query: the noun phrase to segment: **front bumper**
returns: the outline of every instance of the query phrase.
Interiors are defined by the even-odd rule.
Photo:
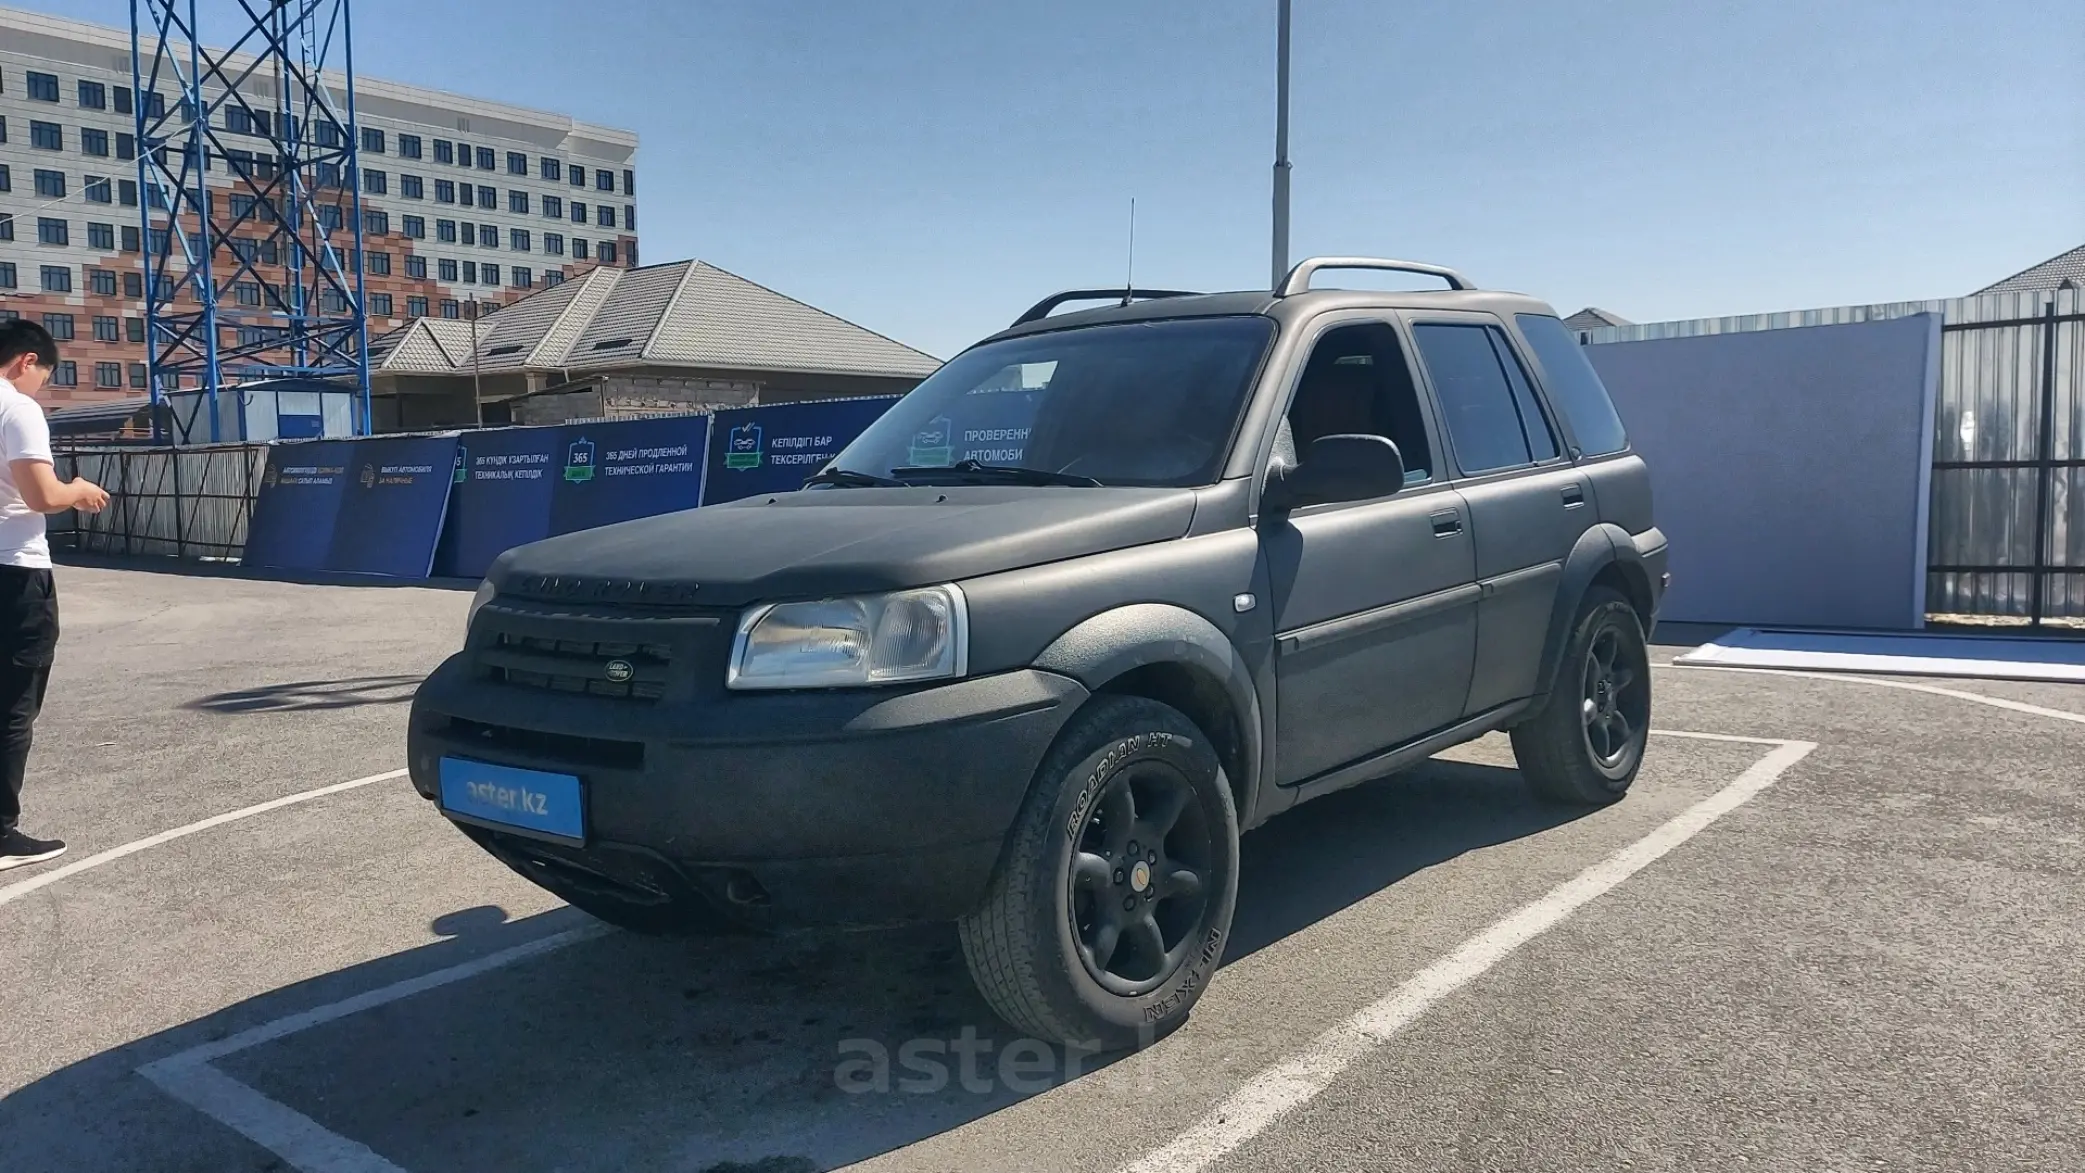
[[[409,768],[416,790],[435,799],[443,755],[578,775],[583,783],[587,837],[582,845],[545,842],[480,824],[463,828],[472,838],[554,891],[564,882],[700,901],[732,921],[769,925],[856,924],[956,918],[979,901],[1040,758],[1087,692],[1072,679],[1029,669],[920,688],[685,695],[650,704],[586,695],[564,695],[484,679],[465,653],[439,667],[415,696],[409,729]]]

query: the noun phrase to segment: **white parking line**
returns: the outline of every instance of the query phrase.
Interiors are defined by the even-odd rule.
[[[0,905],[4,905],[65,878],[205,830],[311,800],[404,776],[409,771],[399,769],[300,792],[221,814],[150,836],[77,860],[31,878],[0,888]]]
[[[1171,1142],[1122,1167],[1122,1173],[1192,1173],[1204,1169],[1322,1092],[1340,1073],[1452,993],[1537,936],[1561,923],[1580,907],[1617,886],[1767,788],[1817,746],[1810,742],[1693,734],[1667,734],[1704,739],[1770,745],[1775,747],[1734,781],[1636,841],[1497,922],[1380,999],[1318,1036],[1302,1054],[1260,1073]]]
[[[1677,664],[1656,664],[1652,666],[1694,672],[1716,672],[1761,675],[1852,683],[1917,692],[1969,701],[1987,706],[2085,725],[2085,713],[2054,709],[1999,697],[1930,685],[1849,674],[1713,665]]]

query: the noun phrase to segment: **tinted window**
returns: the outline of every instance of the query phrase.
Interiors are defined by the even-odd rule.
[[[1535,354],[1552,404],[1562,415],[1580,451],[1589,456],[1621,451],[1627,444],[1625,429],[1601,380],[1582,350],[1559,319],[1542,315],[1518,315],[1517,321]]]
[[[1487,330],[1510,384],[1534,461],[1552,460],[1559,455],[1558,445],[1520,361],[1502,331]]]
[[[1218,477],[1241,407],[1273,332],[1263,317],[1237,317],[1098,326],[1058,331],[982,345],[956,358],[924,381],[845,449],[834,461],[839,467],[883,475],[900,466],[947,466],[966,459],[1072,473],[1116,485],[1188,485],[1212,483]]]
[[[1488,329],[1480,326],[1420,325],[1413,332],[1440,403],[1444,423],[1462,471],[1471,474],[1531,463],[1530,445],[1511,388]]]

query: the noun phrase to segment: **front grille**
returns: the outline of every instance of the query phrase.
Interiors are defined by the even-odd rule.
[[[630,770],[641,769],[644,757],[644,745],[638,742],[568,735],[453,718],[440,733],[469,747],[489,752],[503,751],[575,766],[593,766]]]
[[[567,640],[500,631],[491,644],[480,653],[480,662],[489,678],[512,685],[560,692],[655,702],[664,695],[673,658],[672,648],[666,644]]]

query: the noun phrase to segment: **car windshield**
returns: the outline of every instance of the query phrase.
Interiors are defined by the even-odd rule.
[[[1005,340],[975,347],[949,362],[903,398],[835,458],[830,468],[921,481],[1004,479],[1044,483],[1046,478],[1007,469],[1059,474],[1053,483],[1159,486],[1202,485],[1217,480],[1244,400],[1273,334],[1273,323],[1254,315],[1082,327]]]

